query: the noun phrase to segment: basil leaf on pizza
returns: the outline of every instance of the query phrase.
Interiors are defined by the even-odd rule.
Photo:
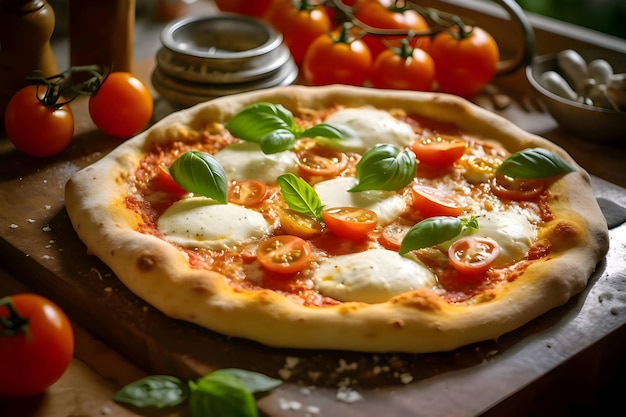
[[[394,145],[386,144],[379,144],[364,153],[362,157],[356,166],[358,182],[356,186],[353,187],[348,191],[355,192],[374,190],[396,191],[404,187],[414,180],[417,168],[417,163],[414,154],[410,151]]]
[[[316,219],[321,219],[321,214],[323,207],[322,203],[314,188],[302,179],[290,173],[279,176],[277,179],[282,194],[289,208],[293,210],[310,216]]]
[[[171,175],[178,184],[186,190],[195,194],[210,198],[222,204],[227,203],[227,198],[228,188],[226,174],[221,164],[211,155],[205,152],[190,151],[184,153],[173,162],[169,167],[169,171]]]
[[[569,173],[575,170],[555,154],[543,148],[532,148],[522,150],[511,155],[498,166],[496,172],[513,178],[525,178],[529,179],[548,178]]]
[[[248,106],[232,118],[225,126],[228,131],[234,136],[246,141],[254,142],[260,144],[263,139],[277,130],[281,130],[290,132],[294,138],[296,127],[292,113],[280,105],[262,102]]]
[[[437,245],[447,241],[461,234],[464,225],[461,219],[456,217],[442,216],[437,216],[423,220],[415,225],[408,231],[401,244],[399,251],[400,254],[403,255],[410,251]]]

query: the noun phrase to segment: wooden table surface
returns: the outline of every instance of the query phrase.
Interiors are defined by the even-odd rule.
[[[77,355],[65,376],[36,400],[0,400],[0,416],[61,416],[137,415],[110,401],[114,390],[148,373],[174,373],[190,378],[219,366],[254,368],[275,372],[319,369],[329,380],[317,386],[301,381],[287,384],[258,403],[264,415],[285,417],[357,415],[421,415],[426,406],[428,415],[523,415],[532,410],[536,415],[567,415],[567,404],[589,404],[598,389],[615,376],[616,364],[622,363],[626,346],[626,300],[618,295],[626,290],[626,225],[611,230],[612,250],[583,295],[496,343],[486,343],[438,355],[356,355],[337,352],[280,352],[242,341],[230,340],[164,317],[123,288],[103,265],[83,253],[84,249],[70,228],[63,202],[63,182],[77,170],[104,156],[118,142],[97,131],[89,120],[84,99],[71,104],[77,121],[75,142],[62,155],[42,161],[20,156],[5,138],[0,139],[0,243],[1,254],[0,296],[29,289],[47,295],[64,307],[74,321],[77,337]],[[498,79],[475,102],[564,147],[593,177],[598,196],[603,196],[626,207],[626,147],[592,144],[562,132],[533,96],[522,72]],[[382,363],[408,373],[413,380],[406,384],[391,372],[383,383],[361,386],[365,400],[351,404],[336,400],[337,388],[332,381],[349,375],[336,372],[343,362],[371,366]],[[544,26],[541,19],[537,20],[538,50],[545,53],[570,47],[602,47],[613,50],[626,46],[610,38],[593,35],[591,46],[555,25]],[[148,59],[136,62],[133,71],[149,85],[155,61]],[[176,108],[155,93],[155,121]],[[493,93],[509,97],[507,106],[496,106]],[[286,358],[295,358],[300,362],[295,369],[287,369]],[[158,327],[170,331],[154,338],[146,337]],[[207,360],[207,346],[221,348]],[[198,342],[192,346],[183,344],[191,338]],[[532,401],[543,401],[538,409]],[[498,20],[490,15],[488,22]],[[475,385],[477,389],[460,388]],[[76,300],[81,295],[90,299]]]

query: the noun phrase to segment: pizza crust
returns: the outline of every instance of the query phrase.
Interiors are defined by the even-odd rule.
[[[125,142],[102,159],[73,176],[66,185],[66,207],[75,230],[89,252],[102,260],[132,292],[170,317],[189,321],[225,335],[246,338],[271,346],[283,348],[330,349],[370,352],[405,352],[418,353],[451,350],[467,344],[497,338],[555,307],[559,306],[584,289],[597,264],[602,260],[608,249],[608,230],[592,191],[589,176],[564,150],[547,140],[524,131],[499,116],[457,97],[443,94],[391,91],[345,86],[313,87],[289,86],[219,98],[170,115],[139,135]],[[483,137],[497,138],[510,152],[538,146],[551,150],[577,169],[552,185],[552,194],[558,198],[550,203],[556,219],[539,233],[553,244],[552,255],[533,265],[512,284],[485,294],[479,302],[451,306],[430,290],[419,290],[399,295],[386,302],[372,305],[354,302],[324,308],[306,307],[270,290],[235,292],[221,275],[215,272],[191,269],[184,254],[163,240],[134,231],[140,217],[125,208],[123,197],[129,190],[127,179],[135,170],[150,141],[163,142],[216,122],[225,122],[247,105],[260,100],[280,104],[295,112],[299,107],[321,109],[339,103],[348,106],[372,106],[383,109],[401,109],[437,120],[456,122],[461,129]]]

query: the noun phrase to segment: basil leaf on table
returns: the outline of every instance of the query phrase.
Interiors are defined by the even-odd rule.
[[[398,190],[409,184],[414,178],[416,174],[417,166],[416,158],[412,152],[408,150],[404,150],[394,145],[386,144],[379,144],[364,153],[356,166],[358,182],[357,185],[348,191],[352,192],[373,190],[394,191]]]
[[[530,148],[515,153],[511,155],[497,168],[496,172],[512,178],[522,178],[531,179],[548,178],[575,171],[572,167],[555,154],[543,148]]]
[[[246,387],[251,393],[258,393],[267,392],[281,385],[282,381],[260,373],[236,368],[227,368],[214,371],[213,374],[225,373],[237,377]]]
[[[220,416],[239,417],[258,417],[259,415],[254,395],[238,377],[224,372],[213,372],[195,381],[189,381],[191,392],[189,398],[189,407],[192,417]]]
[[[321,200],[312,186],[302,179],[291,173],[280,175],[277,179],[282,194],[289,208],[293,210],[310,216],[320,220],[323,207]]]
[[[118,403],[126,404],[138,407],[151,407],[164,408],[179,405],[188,399],[189,395],[189,389],[186,383],[175,377],[163,375],[156,375],[143,378],[127,385],[113,395],[113,400]]]
[[[173,162],[169,167],[169,171],[176,183],[177,183],[186,190],[195,194],[207,197],[213,199],[222,204],[227,203],[227,197],[228,183],[224,169],[218,161],[211,155],[205,152],[193,151],[189,151],[184,153]]]

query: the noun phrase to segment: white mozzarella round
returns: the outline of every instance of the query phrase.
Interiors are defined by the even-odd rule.
[[[271,227],[260,213],[234,204],[220,204],[211,199],[200,197],[193,197],[176,202],[165,211],[158,220],[158,228],[168,241],[187,247],[196,247],[217,250],[234,248],[244,243],[262,238],[270,232]]]
[[[394,191],[384,191],[376,190],[356,192],[347,191],[357,184],[357,179],[353,177],[338,177],[333,179],[316,183],[314,188],[321,200],[323,205],[327,207],[338,207],[349,206],[369,209],[375,212],[378,216],[378,225],[385,225],[396,219],[400,214],[406,210],[406,201]]]
[[[233,180],[256,179],[269,184],[275,183],[277,177],[285,173],[297,173],[298,169],[297,160],[295,153],[290,151],[285,151],[272,154],[267,154],[263,153],[258,144],[250,142],[243,142],[228,146],[220,150],[214,156],[223,167],[229,180]]]
[[[528,252],[533,242],[536,238],[536,231],[526,218],[521,214],[514,212],[490,212],[482,216],[478,217],[479,228],[473,234],[494,239],[500,245],[500,253],[494,264],[497,267],[513,263],[524,258]]]
[[[362,142],[362,147],[359,151],[364,152],[378,144],[384,143],[397,145],[401,147],[408,146],[415,135],[411,126],[397,119],[387,112],[372,108],[348,108],[337,111],[330,116],[324,121],[331,124],[346,126],[356,133]]]
[[[384,249],[373,249],[368,251],[331,257],[323,261],[312,277],[318,291],[327,296],[344,302],[351,301],[370,303],[379,303],[384,302],[397,295],[410,291],[422,288],[432,288],[435,284],[435,276],[429,269],[418,261],[401,256],[397,252]]]

